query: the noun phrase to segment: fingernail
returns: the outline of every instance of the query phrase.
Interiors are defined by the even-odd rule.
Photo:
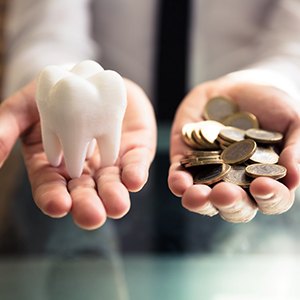
[[[274,193],[267,193],[269,194],[261,195],[252,195],[254,196],[256,200],[272,200],[270,199],[274,198]]]
[[[200,208],[197,212],[198,213],[202,215],[206,215],[211,217],[217,214],[218,214],[218,210],[209,202],[208,202]]]

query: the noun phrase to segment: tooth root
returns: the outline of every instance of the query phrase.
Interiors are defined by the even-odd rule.
[[[87,153],[89,142],[79,141],[77,139],[76,143],[75,143],[69,140],[71,139],[66,138],[66,139],[62,137],[61,141],[67,171],[71,178],[78,178],[81,176],[83,169],[84,163]]]
[[[58,138],[56,134],[46,127],[42,125],[42,136],[44,149],[47,157],[51,165],[55,167],[59,166],[61,162],[62,158],[62,150],[59,139]]]
[[[100,153],[101,161],[101,167],[105,167],[111,165],[113,165],[116,161],[118,157],[119,153],[120,143],[121,131],[119,130],[115,130],[115,131],[108,134],[103,135],[97,138],[97,142]]]
[[[87,154],[86,158],[88,159],[91,158],[95,150],[96,142],[96,140],[94,139],[89,143],[88,147]]]

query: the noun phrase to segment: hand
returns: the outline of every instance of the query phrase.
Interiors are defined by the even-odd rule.
[[[214,81],[208,82],[198,86],[189,93],[178,108],[172,128],[170,153],[171,161],[168,181],[169,187],[174,194],[182,198],[182,205],[190,211],[211,216],[219,213],[223,219],[232,222],[246,222],[251,220],[259,209],[263,214],[279,214],[288,210],[294,202],[294,191],[299,184],[300,142],[300,118],[295,109],[288,104],[289,99],[287,94],[273,87],[242,83],[237,84],[224,78]],[[284,145],[280,157],[279,163],[287,168],[287,175],[281,182],[265,177],[255,179],[250,186],[251,199],[245,190],[231,183],[221,182],[217,184],[212,188],[206,185],[197,184],[193,185],[192,176],[180,167],[180,160],[188,149],[181,137],[181,128],[185,123],[201,121],[205,104],[212,97],[221,95],[229,97],[239,105],[240,110],[251,112],[256,115],[263,129],[282,132],[285,136]]]
[[[44,152],[41,137],[39,118],[34,96],[35,92],[35,83],[33,82],[11,97],[4,101],[0,108],[0,165],[5,161],[18,137],[21,137],[24,158],[32,189],[32,193],[36,204],[45,214],[55,218],[63,217],[70,212],[76,224],[85,229],[94,229],[103,225],[107,217],[114,218],[119,218],[125,215],[130,207],[129,192],[135,192],[141,189],[147,181],[149,168],[154,156],[156,145],[156,125],[153,110],[147,97],[139,87],[129,80],[125,80],[128,94],[128,104],[123,123],[121,146],[118,162],[112,167],[101,168],[97,150],[90,160],[86,160],[83,174],[80,178],[70,179],[63,164],[56,168],[49,165]]]

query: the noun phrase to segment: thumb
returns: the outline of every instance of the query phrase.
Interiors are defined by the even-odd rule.
[[[0,106],[0,167],[1,167],[9,155],[17,139],[35,124],[39,120],[39,116],[35,100],[35,82],[33,81],[17,92],[2,102]]]

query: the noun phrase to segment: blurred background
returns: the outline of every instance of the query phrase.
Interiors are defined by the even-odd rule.
[[[111,220],[100,229],[92,232],[83,231],[77,227],[69,216],[62,219],[52,219],[42,214],[35,205],[31,197],[31,191],[18,144],[0,171],[0,300],[89,299],[164,299],[249,300],[300,299],[300,288],[298,282],[300,278],[300,224],[299,191],[294,206],[288,212],[278,216],[264,216],[260,213],[248,224],[232,224],[224,221],[218,216],[211,218],[191,213],[182,208],[180,199],[172,195],[167,186],[167,181],[169,162],[169,138],[171,122],[159,119],[158,128],[158,151],[150,172],[150,179],[142,191],[132,195],[132,206],[130,212],[120,220]],[[0,0],[0,81],[5,70],[3,30],[7,1]]]

